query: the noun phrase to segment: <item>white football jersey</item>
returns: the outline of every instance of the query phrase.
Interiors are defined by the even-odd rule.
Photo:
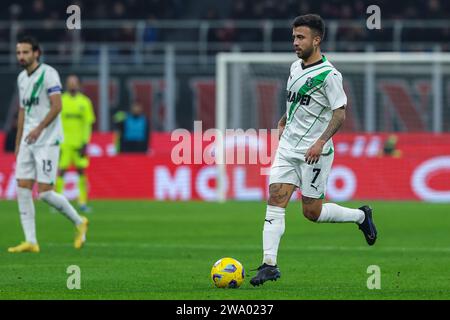
[[[343,88],[342,75],[323,55],[322,60],[310,65],[304,67],[301,58],[291,65],[290,74],[287,84],[287,109],[286,114],[287,120],[286,125],[279,143],[279,147],[304,154],[318,139],[326,129],[332,117],[333,111],[347,104],[347,97]],[[323,149],[323,154],[328,154],[333,146],[332,138],[325,145]]]
[[[46,64],[41,63],[29,76],[25,69],[18,75],[18,87],[19,91],[20,107],[24,109],[24,125],[22,137],[22,143],[30,131],[36,128],[44,119],[50,110],[50,101],[49,97],[54,94],[60,94],[62,90],[59,74],[54,68]],[[60,113],[42,132],[34,145],[50,145],[59,144],[63,138]]]

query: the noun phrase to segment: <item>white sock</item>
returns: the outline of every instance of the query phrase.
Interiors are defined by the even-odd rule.
[[[35,209],[32,194],[32,190],[24,188],[18,187],[17,190],[17,197],[19,210],[20,214],[20,218],[26,241],[35,244],[37,244],[35,224]]]
[[[362,210],[343,207],[333,203],[327,203],[323,204],[321,212],[319,218],[316,222],[323,223],[329,222],[333,223],[340,222],[340,223],[345,222],[355,222],[359,224],[363,222],[365,218],[364,212]]]
[[[57,210],[65,216],[70,220],[76,225],[83,223],[81,218],[73,207],[69,202],[64,196],[53,191],[47,191],[39,194],[40,198],[41,199]]]
[[[263,263],[270,265],[277,265],[277,254],[280,240],[285,230],[285,209],[283,208],[268,205],[267,207],[264,227],[263,232],[263,250],[264,254]]]

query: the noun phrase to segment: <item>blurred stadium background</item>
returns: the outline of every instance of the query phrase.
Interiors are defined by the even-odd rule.
[[[344,127],[336,138],[336,165],[340,166],[330,181],[329,197],[336,200],[363,199],[380,199],[450,201],[448,156],[450,152],[450,65],[448,57],[450,49],[450,3],[441,0],[421,1],[316,1],[266,0],[257,2],[241,0],[222,1],[137,0],[121,1],[33,1],[4,1],[0,24],[0,73],[1,85],[0,143],[14,136],[16,110],[18,105],[16,78],[19,71],[15,56],[15,40],[24,33],[38,37],[44,52],[42,60],[58,68],[63,82],[66,76],[73,73],[81,77],[84,92],[92,99],[97,117],[93,139],[89,149],[92,160],[90,179],[90,198],[198,199],[215,200],[215,173],[200,166],[188,166],[187,172],[170,163],[170,153],[176,142],[170,141],[170,132],[177,128],[194,129],[194,121],[202,121],[202,130],[216,127],[216,59],[219,52],[291,53],[290,21],[297,15],[308,12],[319,12],[327,23],[326,39],[323,46],[325,54],[337,53],[342,57],[334,62],[344,75],[349,101],[348,116]],[[273,64],[252,64],[248,61],[237,64],[239,73],[231,66],[227,82],[235,84],[225,93],[230,116],[226,124],[228,128],[274,128],[284,108],[284,85],[289,64],[274,57]],[[120,111],[127,111],[135,101],[142,105],[150,125],[149,150],[146,155],[136,156],[118,155],[114,138],[115,120]],[[250,168],[242,173],[238,168],[230,171],[228,197],[236,199],[262,199],[266,191],[265,177],[252,177]],[[0,171],[0,197],[12,199],[15,195],[14,158],[2,149]],[[71,3],[81,7],[81,30],[68,30],[66,26],[66,9]],[[377,30],[366,29],[367,8],[371,3],[381,7],[382,28]],[[76,197],[76,174],[68,172],[67,196]],[[397,52],[396,60],[388,61],[370,59],[387,52]],[[422,53],[419,60],[403,58],[405,53]],[[126,191],[118,191],[125,180],[134,182]]]

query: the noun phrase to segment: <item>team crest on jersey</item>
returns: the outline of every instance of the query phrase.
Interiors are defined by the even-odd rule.
[[[39,88],[41,84],[42,83],[36,82],[33,86],[33,91],[37,91]]]
[[[306,86],[311,88],[312,86],[313,88],[314,80],[312,77],[310,77],[306,80],[305,84]]]

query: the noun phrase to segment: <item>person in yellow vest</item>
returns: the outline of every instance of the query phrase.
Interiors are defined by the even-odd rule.
[[[80,211],[89,212],[90,208],[87,206],[88,196],[88,182],[86,172],[89,162],[87,154],[87,146],[91,138],[92,126],[95,121],[95,116],[91,101],[87,96],[80,92],[80,79],[75,75],[69,75],[66,80],[66,92],[62,94],[62,111],[61,111],[64,139],[61,145],[61,152],[59,164],[60,173],[56,185],[56,190],[61,193],[64,191],[64,173],[73,165],[77,171],[79,178],[78,184],[79,192],[78,202]]]

